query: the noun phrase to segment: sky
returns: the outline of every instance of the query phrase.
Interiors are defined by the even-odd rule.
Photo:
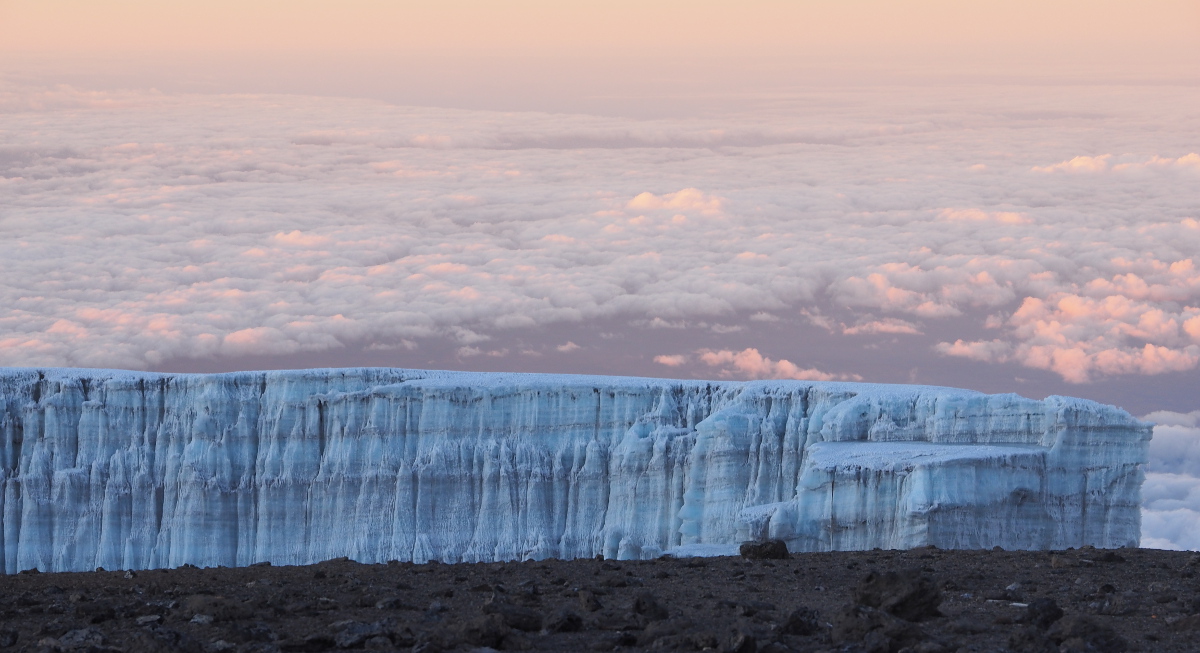
[[[110,367],[182,372],[355,365],[618,374],[688,378],[800,378],[936,384],[1037,397],[1063,393],[1114,404],[1159,422],[1146,490],[1148,542],[1200,549],[1200,533],[1177,529],[1179,510],[1200,512],[1200,454],[1193,456],[1200,380],[1200,113],[1200,4],[1181,1],[508,2],[0,0],[0,365]]]
[[[569,51],[600,52],[631,49],[641,53],[663,53],[681,49],[782,54],[831,51],[877,54],[958,47],[1070,51],[1103,45],[1131,52],[1151,48],[1164,52],[1194,44],[1198,7],[1184,0],[1151,0],[1135,3],[1114,0],[990,1],[963,3],[950,0],[843,0],[752,0],[736,3],[719,0],[579,0],[568,4],[546,0],[447,0],[435,3],[394,0],[178,0],[168,3],[151,0],[5,0],[0,6],[5,21],[4,42],[9,50],[49,52],[276,50],[306,50],[337,53],[348,50],[403,50],[441,53],[492,52],[501,49],[536,54]]]

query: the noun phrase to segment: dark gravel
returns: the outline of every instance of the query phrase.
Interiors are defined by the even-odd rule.
[[[771,548],[746,550],[754,559],[737,557],[626,562],[591,560],[477,564],[365,565],[341,559],[310,566],[120,571],[0,576],[0,651],[318,651],[352,649],[421,651],[520,650],[580,651],[703,650],[745,653],[758,651],[933,652],[966,651],[1200,651],[1200,555],[1140,549],[1033,552],[919,550],[796,554],[780,559]]]

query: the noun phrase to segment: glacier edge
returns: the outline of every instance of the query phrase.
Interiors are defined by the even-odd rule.
[[[1151,427],[1121,410],[1081,399],[1049,397],[1041,401],[938,387],[796,381],[725,382],[527,374],[498,374],[367,368],[191,375],[98,370],[0,368],[0,554],[5,572],[172,567],[183,565],[305,564],[345,555],[365,563],[395,560],[485,561],[555,557],[651,558],[668,551],[729,546],[750,538],[779,537],[794,551],[911,547],[932,544],[945,548],[1051,548],[1137,545],[1140,532],[1140,490]]]

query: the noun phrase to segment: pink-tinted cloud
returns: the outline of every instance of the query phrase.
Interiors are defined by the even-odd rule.
[[[891,263],[876,267],[874,271],[864,276],[851,276],[835,284],[836,297],[840,302],[850,306],[866,306],[890,312],[905,313],[922,318],[940,318],[962,315],[962,308],[1000,306],[1015,299],[1015,284],[1029,268],[1025,265],[1012,265],[1011,261],[976,257],[951,263],[938,265],[931,268],[904,263]]]
[[[1046,166],[1033,166],[1032,171],[1042,173],[1094,173],[1109,170],[1109,161],[1112,157],[1111,153],[1095,156],[1077,156],[1069,160]]]
[[[1002,341],[941,343],[937,348],[940,353],[983,361],[998,362],[1014,360],[1030,367],[1052,370],[1070,382],[1086,382],[1098,375],[1136,374],[1156,374],[1194,369],[1200,361],[1200,307],[1171,308],[1117,294],[1106,295],[1096,298],[1058,292],[1047,299],[1028,297],[1006,321],[1015,342]]]
[[[995,211],[989,212],[974,208],[966,209],[946,209],[940,212],[939,217],[947,221],[970,222],[983,222],[992,221],[1004,224],[1020,225],[1032,223],[1027,214],[1008,211]]]
[[[501,351],[496,334],[609,320],[636,337],[640,329],[705,330],[712,352],[744,352],[737,336],[801,319],[840,337],[939,334],[944,356],[1027,365],[1080,381],[1116,374],[1150,374],[1200,367],[1200,295],[1197,163],[1200,91],[1189,87],[1147,88],[1137,101],[1104,89],[979,96],[934,86],[921,99],[863,89],[861,111],[846,111],[845,96],[764,105],[754,112],[649,120],[580,115],[423,109],[347,99],[82,92],[0,85],[0,110],[6,130],[0,157],[0,364],[148,367],[174,359],[327,352],[349,347],[409,349],[439,338],[463,357]],[[1119,137],[1140,153],[1074,158],[1099,139]],[[1113,106],[1081,131],[1072,113]],[[1030,174],[1030,167],[1055,168],[1081,174]],[[1165,121],[1177,127],[1167,131],[1144,127]],[[784,373],[761,362],[763,374]]]
[[[896,334],[921,335],[922,333],[918,326],[910,322],[894,318],[885,318],[881,320],[874,320],[857,324],[853,326],[842,328],[842,333],[847,335],[870,334]]]
[[[748,348],[738,352],[727,350],[702,350],[697,352],[699,360],[711,367],[721,368],[719,375],[726,377],[732,377],[752,379],[790,379],[824,381],[839,380],[861,380],[860,376],[852,374],[837,374],[829,373],[813,368],[802,368],[785,359],[775,360],[765,357],[755,348]]]
[[[1010,359],[1012,345],[1004,341],[999,340],[983,341],[966,341],[959,339],[952,343],[940,343],[935,346],[935,350],[944,355],[960,357],[983,362],[1004,362]]]
[[[1120,173],[1124,172],[1133,173],[1144,171],[1200,170],[1200,155],[1194,152],[1178,157],[1165,157],[1154,155],[1147,159],[1142,159],[1129,155],[1118,158],[1110,154],[1094,156],[1078,156],[1071,159],[1047,166],[1033,166],[1032,171],[1040,173]],[[1113,162],[1114,158],[1121,162]]]
[[[687,188],[677,192],[665,194],[661,196],[646,192],[640,193],[627,203],[628,208],[635,211],[656,211],[660,210],[693,211],[708,215],[717,215],[721,213],[724,201],[719,197],[711,196],[696,188]]]

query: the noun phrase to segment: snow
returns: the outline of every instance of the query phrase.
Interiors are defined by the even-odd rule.
[[[1035,548],[1136,545],[1140,529],[1139,502],[1151,426],[1114,407],[1063,397],[1036,400],[937,387],[794,381],[720,382],[558,375],[472,373],[370,368],[183,375],[101,370],[0,368],[0,551],[7,574],[33,567],[46,571],[156,567],[310,563],[345,555],[363,562],[398,560],[484,561],[595,556],[628,559],[732,550],[745,538],[781,537],[793,551],[917,546]]]

